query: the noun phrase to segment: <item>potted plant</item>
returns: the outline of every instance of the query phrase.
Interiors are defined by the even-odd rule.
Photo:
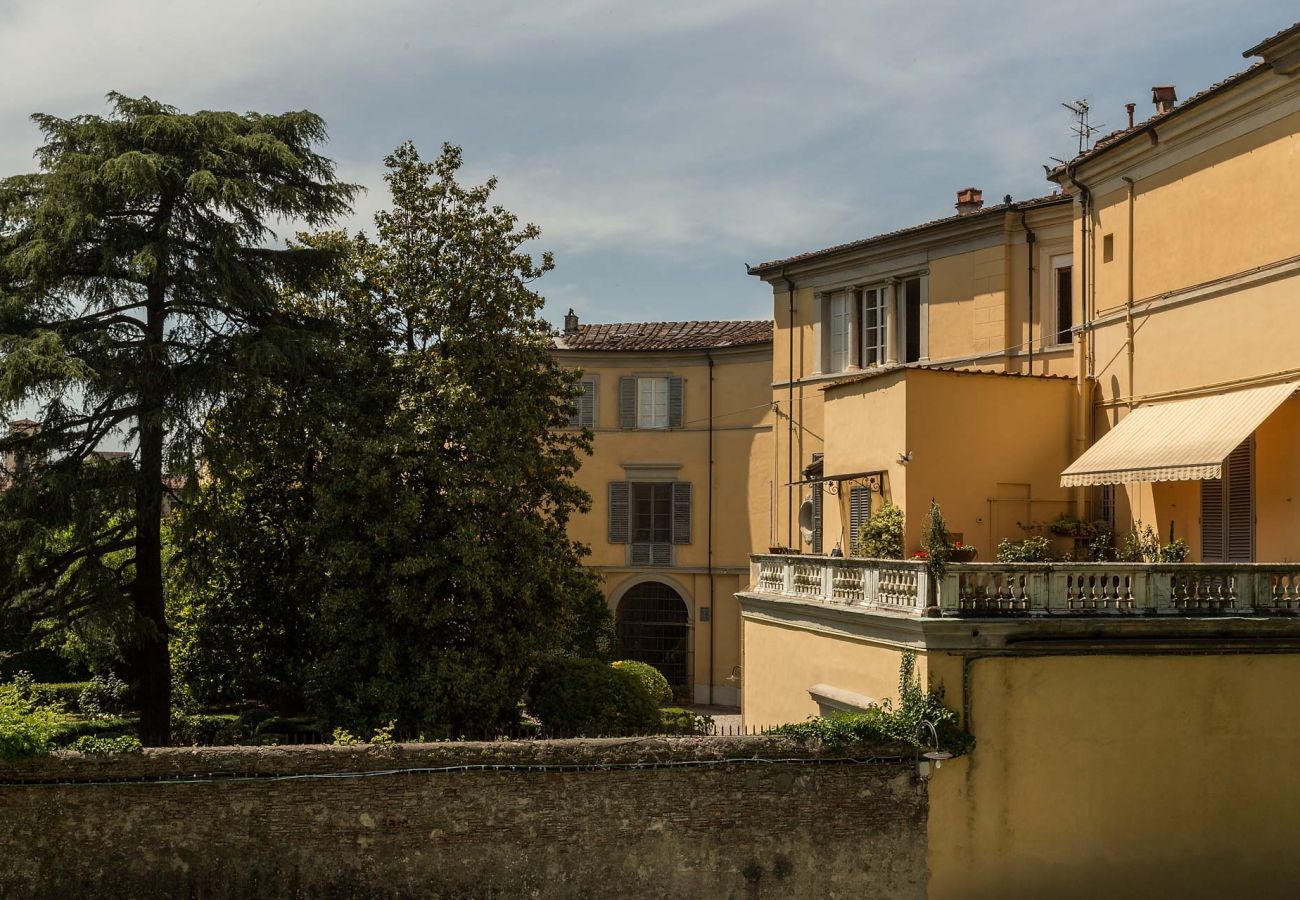
[[[949,558],[951,562],[960,563],[968,563],[974,561],[978,555],[978,551],[976,547],[972,545],[967,545],[959,541],[953,541]]]

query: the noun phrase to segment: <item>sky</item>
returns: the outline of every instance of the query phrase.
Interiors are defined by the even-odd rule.
[[[464,147],[466,179],[499,178],[498,200],[543,231],[541,247],[555,252],[557,268],[537,284],[553,323],[571,306],[584,322],[770,317],[771,290],[744,270],[754,264],[951,214],[957,188],[979,186],[988,202],[1050,194],[1042,166],[1077,149],[1063,101],[1087,98],[1103,134],[1123,125],[1127,100],[1149,115],[1151,85],[1173,83],[1181,99],[1249,65],[1240,52],[1295,21],[1294,0],[1168,0],[1016,3],[1005,0],[860,0],[856,2],[497,0],[331,2],[327,0],[0,0],[0,176],[31,170],[40,135],[28,115],[103,113],[107,91],[153,97],[181,108],[271,112],[308,108],[326,118],[331,133],[325,149],[344,179],[367,187],[346,227],[370,230],[372,213],[386,204],[381,159],[406,138],[432,158],[445,140]]]

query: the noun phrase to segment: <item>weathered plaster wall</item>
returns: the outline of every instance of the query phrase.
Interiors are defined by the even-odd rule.
[[[945,764],[931,780],[929,895],[934,898],[1147,898],[1294,897],[1300,874],[1300,858],[1293,849],[1300,826],[1300,781],[1283,748],[1294,747],[1300,727],[1300,695],[1290,688],[1300,676],[1300,653],[1266,655],[1130,656],[1112,655],[979,659],[970,666],[971,724],[977,742],[972,754]],[[929,677],[946,685],[948,705],[961,708],[961,660],[932,652]]]
[[[905,647],[866,637],[832,636],[774,621],[756,610],[743,618],[744,668],[743,714],[746,725],[763,726],[799,722],[819,713],[818,703],[807,693],[810,687],[821,683],[880,701],[888,700],[897,704],[900,667]],[[917,662],[918,675],[924,679],[927,672],[927,659],[922,655]]]
[[[219,774],[201,783],[0,784],[0,896],[29,898],[166,897],[242,898],[267,897],[859,897],[904,898],[924,896],[926,809],[907,754],[895,762],[817,764],[818,757],[783,738],[641,739],[539,743],[411,745],[382,748],[225,748],[151,751],[141,756],[92,759],[69,753],[0,767],[0,782],[41,780],[58,782]],[[429,772],[422,769],[486,764],[530,768]],[[855,755],[898,756],[898,748],[856,748]],[[369,777],[326,778],[333,772],[376,773]],[[308,776],[233,780],[230,775]]]

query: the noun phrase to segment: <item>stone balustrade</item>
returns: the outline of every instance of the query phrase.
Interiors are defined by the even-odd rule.
[[[1114,615],[1300,614],[1300,564],[1251,563],[1146,564],[1134,563],[951,563],[930,592],[931,575],[923,561],[878,560],[792,555],[754,555],[750,592],[835,606],[894,611],[910,615],[951,616]]]

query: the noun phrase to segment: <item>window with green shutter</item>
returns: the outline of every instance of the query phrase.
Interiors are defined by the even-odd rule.
[[[862,530],[871,514],[871,491],[869,486],[852,486],[849,492],[849,542],[850,554],[856,554]]]
[[[620,377],[619,392],[619,414],[620,428],[654,430],[682,427],[684,420],[684,379],[675,376]]]
[[[574,428],[596,428],[597,392],[597,385],[595,380],[584,379],[580,383],[583,393],[573,400],[574,410],[569,421],[569,427]]]

